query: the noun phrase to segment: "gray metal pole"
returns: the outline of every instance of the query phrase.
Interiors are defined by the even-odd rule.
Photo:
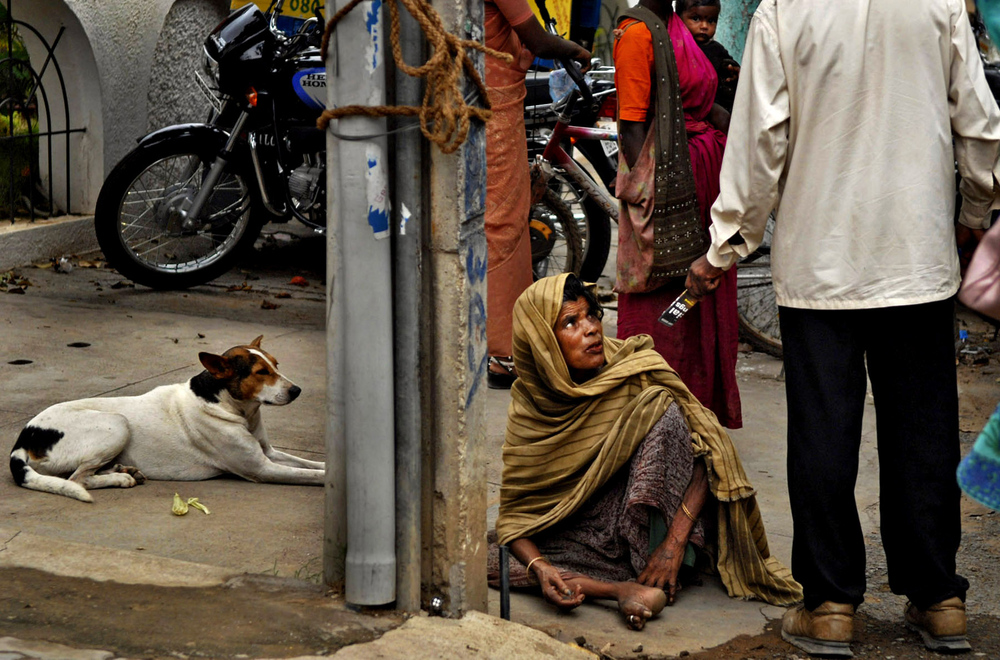
[[[345,332],[344,251],[343,220],[339,198],[340,180],[338,139],[327,133],[327,266],[326,270],[327,320],[326,355],[327,359],[325,512],[324,518],[323,573],[326,585],[343,588],[347,547],[347,461],[345,420],[346,376],[344,338]],[[336,41],[332,41],[327,66],[328,92],[327,107],[334,107],[336,96],[335,61]]]
[[[424,189],[422,173],[428,164],[423,147],[426,143],[418,130],[397,133],[389,145],[393,167],[393,188],[394,286],[396,453],[396,497],[397,609],[410,612],[419,611],[421,606],[421,521],[423,425],[422,365],[427,363],[425,356],[429,326],[426,315],[420,314],[421,302],[426,299],[422,263],[424,208]],[[400,11],[400,44],[405,62],[414,65],[424,61],[424,41],[420,26],[407,11]],[[419,105],[423,99],[420,81],[393,67],[391,58],[387,58],[394,74],[389,97],[393,105]]]
[[[383,605],[395,601],[396,570],[395,547],[394,395],[393,390],[392,271],[389,222],[389,172],[385,137],[356,141],[336,139],[327,161],[335,160],[339,180],[330,181],[331,260],[341,260],[332,277],[341,276],[341,283],[333,282],[332,295],[342,295],[342,301],[331,300],[331,311],[338,314],[327,331],[342,330],[331,342],[342,354],[333,358],[332,366],[343,371],[330,371],[330,378],[343,378],[342,384],[330,384],[343,402],[343,410],[330,409],[333,431],[342,431],[346,458],[347,539],[345,569],[345,595],[347,602],[358,605]],[[367,1],[355,8],[338,25],[327,65],[330,107],[352,104],[381,105],[385,99],[385,32],[380,3]],[[331,123],[331,130],[348,135],[385,134],[385,120],[352,116]],[[337,0],[336,10],[347,3]]]

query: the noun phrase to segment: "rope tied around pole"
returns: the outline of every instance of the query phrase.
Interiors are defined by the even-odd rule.
[[[324,110],[317,121],[317,127],[325,131],[331,120],[347,116],[363,115],[371,117],[386,117],[391,115],[418,116],[422,134],[447,154],[455,152],[466,140],[472,118],[484,122],[491,118],[492,112],[487,90],[466,49],[476,50],[509,63],[513,61],[512,56],[486,47],[476,41],[463,39],[446,31],[440,17],[427,0],[384,0],[390,19],[390,41],[396,66],[409,76],[426,78],[425,89],[421,106],[371,106],[353,105]],[[396,2],[401,2],[420,25],[426,40],[432,49],[432,55],[422,66],[412,67],[404,61],[399,41],[399,9]],[[332,17],[325,28],[321,48],[322,59],[326,61],[330,37],[340,20],[363,0],[352,0]],[[461,93],[462,71],[472,81],[485,107],[470,106]]]

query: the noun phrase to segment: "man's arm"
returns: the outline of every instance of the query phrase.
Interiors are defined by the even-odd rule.
[[[965,9],[961,6],[951,36],[951,51],[952,55],[949,90],[949,106],[957,165],[961,179],[959,189],[963,201],[959,221],[961,225],[976,230],[987,228],[992,208],[1000,195],[997,183],[1000,166],[997,161],[1000,150],[1000,113],[984,76],[982,64]],[[960,237],[974,235],[969,232],[960,231]]]
[[[710,229],[712,240],[708,253],[693,263],[687,279],[688,291],[699,297],[712,292],[719,284],[721,275],[741,257],[750,254],[761,244],[768,217],[778,199],[778,183],[785,165],[788,143],[788,127],[790,111],[787,83],[781,61],[772,4],[754,14],[749,30],[740,81],[737,90],[720,177],[720,194],[711,210],[712,222]]]

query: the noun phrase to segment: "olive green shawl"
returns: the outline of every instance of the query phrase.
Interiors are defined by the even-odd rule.
[[[757,599],[783,606],[801,600],[801,588],[786,567],[771,556],[755,497],[730,438],[713,413],[702,406],[652,346],[652,340],[644,335],[622,340],[604,338],[606,365],[594,378],[580,384],[573,382],[553,330],[560,310],[566,274],[537,281],[520,296],[514,308],[514,360],[519,377],[513,387],[504,447],[500,510],[496,527],[501,544],[532,535],[573,514],[630,459],[636,448],[672,402],[678,403],[690,429],[694,453],[707,463],[711,494],[718,499],[718,571],[731,596]]]

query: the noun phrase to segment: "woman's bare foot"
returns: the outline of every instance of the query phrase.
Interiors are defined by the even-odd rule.
[[[622,613],[629,628],[636,630],[642,630],[647,620],[661,611],[667,603],[667,594],[660,588],[644,586],[634,582],[620,583],[620,594],[618,598],[618,609]]]

